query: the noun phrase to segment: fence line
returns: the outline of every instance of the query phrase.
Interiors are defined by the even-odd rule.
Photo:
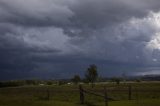
[[[81,104],[84,104],[85,98],[84,94],[87,93],[85,94],[90,94],[96,96],[98,96],[104,98],[105,104],[105,106],[108,106],[108,101],[111,100],[111,101],[115,101],[115,99],[108,97],[108,93],[105,85],[104,90],[104,95],[96,93],[92,91],[90,91],[83,89],[82,85],[79,85],[80,96],[80,100]],[[128,100],[131,100],[132,98],[132,87],[130,84],[128,87]]]
[[[130,84],[128,87],[128,100],[131,100],[132,99],[131,94],[132,96],[132,88]]]
[[[108,96],[106,87],[104,87],[104,95],[98,94],[91,91],[85,90],[83,89],[82,85],[79,85],[80,95],[80,100],[81,104],[84,104],[85,98],[84,93],[93,95],[98,96],[104,98],[105,102],[105,106],[108,106],[108,101],[110,100],[114,101],[114,99],[109,97]]]

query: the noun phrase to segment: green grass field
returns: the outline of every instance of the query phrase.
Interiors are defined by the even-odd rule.
[[[61,86],[55,85],[51,86],[29,86],[10,88],[1,88],[0,91],[0,106],[104,106],[104,99],[99,97],[87,94],[85,96],[85,104],[81,105],[79,99],[79,91],[78,86],[74,85],[63,85]],[[152,83],[144,83],[140,82],[142,83],[130,83],[131,86],[132,84],[132,100],[128,100],[128,85],[127,83],[118,85],[110,83],[111,84],[96,84],[96,86],[92,89],[90,85],[83,85],[83,88],[90,90],[99,94],[103,94],[104,90],[103,89],[104,86],[107,86],[108,94],[108,96],[115,99],[117,101],[109,101],[109,106],[160,106],[160,82]],[[48,95],[48,90],[49,92],[49,100],[47,99]]]

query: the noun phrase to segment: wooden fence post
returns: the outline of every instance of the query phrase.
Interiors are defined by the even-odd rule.
[[[50,100],[50,93],[48,89],[47,90],[47,98],[45,99]]]
[[[79,84],[80,96],[80,100],[81,104],[84,104],[84,91],[81,84],[80,86]]]
[[[105,85],[104,90],[105,98],[104,96],[105,102],[105,106],[108,106],[108,96],[106,87]]]
[[[130,84],[128,87],[128,99],[131,100],[132,98],[131,99],[132,92],[132,88]]]

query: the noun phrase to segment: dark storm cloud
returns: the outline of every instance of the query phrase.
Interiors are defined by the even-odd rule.
[[[160,55],[159,57],[160,49],[159,35],[160,31],[160,12],[160,4],[159,0],[93,0],[22,0],[0,0],[0,71],[5,76],[10,75],[8,76],[14,75],[9,79],[16,78],[45,77],[65,77],[78,73],[82,74],[86,67],[90,64],[94,63],[98,65],[102,71],[101,73],[105,74],[106,70],[112,70],[108,72],[112,76],[114,72],[120,75],[121,71],[128,71],[132,74],[134,69],[138,71],[139,67],[143,71],[151,69],[147,67],[157,67],[160,63]],[[5,79],[4,77],[0,79]],[[116,70],[120,69],[120,71]]]
[[[22,0],[1,0],[0,3],[0,11],[2,15],[2,16],[0,19],[1,22],[7,22],[17,24],[22,24],[28,26],[39,26],[56,25],[62,25],[68,23],[68,19],[73,13],[69,10],[67,6],[63,5],[56,0],[53,1],[49,0],[45,1],[41,0],[30,0],[26,1]]]
[[[129,0],[87,0],[83,1],[78,1],[72,6],[70,8],[74,14],[70,19],[72,24],[71,26],[67,26],[67,28],[65,28],[65,30],[68,35],[71,35],[76,36],[74,35],[85,36],[85,37],[88,35],[92,36],[95,30],[101,29],[105,27],[110,27],[114,25],[116,26],[119,23],[121,23],[128,20],[133,17],[140,18],[141,18],[145,17],[148,13],[150,11],[158,11],[160,8],[159,9],[160,2],[157,0],[150,1],[148,0],[133,0],[135,1]]]
[[[94,28],[100,26],[106,26],[106,24],[112,25],[112,23],[116,23],[120,21],[125,21],[133,16],[136,17],[144,17],[150,10],[155,11],[159,10],[159,6],[160,4],[158,0],[140,0],[142,1],[137,0],[131,1],[133,0],[98,0],[100,1],[94,0],[80,0],[82,1],[76,0],[59,0],[61,1],[55,0],[45,0],[47,1],[39,0],[30,0],[26,1],[22,0],[1,0],[0,3],[0,10],[1,16],[0,21],[3,22],[11,22],[16,24],[20,24],[34,26],[43,26],[50,25],[63,27],[67,25],[67,27],[69,27],[68,25],[80,27],[87,26],[85,27]]]

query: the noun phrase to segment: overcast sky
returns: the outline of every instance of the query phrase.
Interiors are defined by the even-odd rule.
[[[125,73],[131,75],[160,74],[160,0],[0,0],[0,80],[21,79],[39,78],[43,79],[66,78],[70,78],[75,74],[79,74],[82,76],[90,64],[95,64],[97,65],[100,76],[119,76]]]

